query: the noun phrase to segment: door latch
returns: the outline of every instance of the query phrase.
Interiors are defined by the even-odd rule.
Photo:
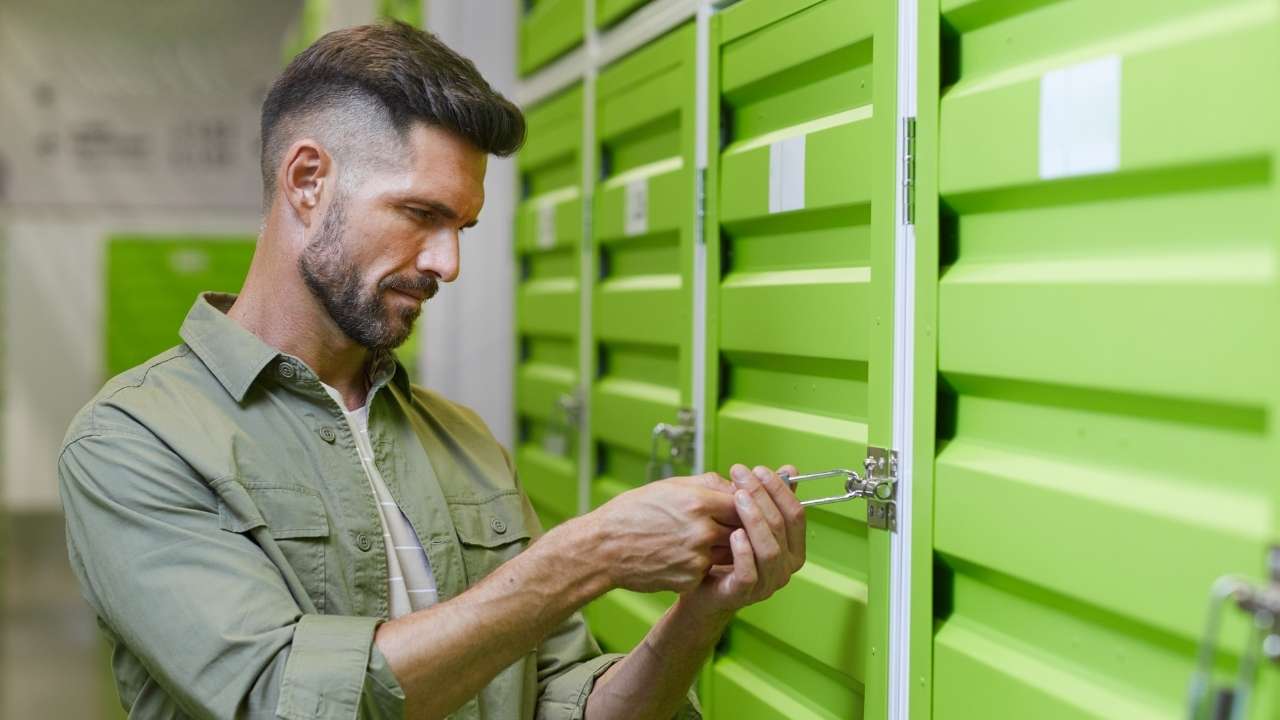
[[[552,455],[566,456],[569,446],[569,438],[575,435],[580,426],[582,405],[581,401],[575,393],[562,393],[556,399],[546,431],[543,437],[543,450]]]
[[[1248,702],[1260,659],[1280,664],[1280,547],[1273,547],[1270,552],[1271,580],[1269,584],[1259,584],[1237,576],[1224,576],[1215,582],[1211,591],[1208,616],[1198,655],[1197,666],[1190,683],[1188,716],[1193,720],[1236,720],[1247,716]],[[1250,622],[1247,644],[1241,653],[1237,674],[1231,686],[1213,686],[1213,677],[1222,621],[1229,605],[1248,615]]]
[[[647,480],[651,482],[676,475],[678,467],[687,468],[693,462],[696,430],[694,411],[690,408],[681,408],[678,413],[676,424],[658,423],[651,432],[651,448],[647,472]],[[666,453],[661,453],[660,449],[665,441]]]
[[[802,501],[800,505],[808,507],[836,503],[861,498],[868,499],[867,521],[870,527],[896,532],[896,506],[897,452],[869,446],[867,456],[864,460],[864,474],[842,468],[804,475],[790,476],[783,475],[782,479],[793,487],[801,482],[838,477],[844,477],[843,493]]]

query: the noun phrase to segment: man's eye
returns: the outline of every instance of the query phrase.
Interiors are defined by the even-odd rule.
[[[429,221],[433,220],[435,216],[432,211],[416,207],[410,207],[409,210],[417,219],[424,221]]]

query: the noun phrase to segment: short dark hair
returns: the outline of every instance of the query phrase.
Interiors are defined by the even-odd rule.
[[[287,145],[291,120],[341,103],[372,103],[403,139],[414,122],[421,122],[451,131],[486,153],[502,156],[514,154],[525,141],[526,125],[520,109],[490,86],[472,62],[450,49],[433,34],[398,21],[347,28],[327,33],[295,57],[271,86],[262,108],[261,127],[263,187],[267,204],[274,192],[274,174]]]

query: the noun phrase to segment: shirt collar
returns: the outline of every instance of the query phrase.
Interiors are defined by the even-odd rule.
[[[279,351],[265,343],[254,334],[226,315],[236,298],[234,294],[214,293],[202,293],[195,301],[180,330],[181,337],[238,403],[242,401],[250,386],[268,364],[280,355]]]
[[[238,402],[242,402],[249,389],[265,368],[278,358],[289,358],[226,315],[236,298],[234,294],[208,292],[198,296],[181,327],[180,335],[227,391]],[[390,351],[377,352],[370,365],[371,387],[378,387],[392,380],[407,395],[410,390],[410,381],[407,372]],[[294,360],[300,368],[304,366],[300,360]]]

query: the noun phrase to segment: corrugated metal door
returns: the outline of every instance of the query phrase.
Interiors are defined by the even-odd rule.
[[[595,13],[595,20],[597,25],[603,28],[618,22],[640,7],[646,4],[649,0],[594,0],[596,4]]]
[[[250,263],[257,240],[251,236],[217,237],[168,237],[123,235],[108,238],[106,245],[106,303],[104,337],[106,345],[106,370],[108,378],[124,371],[181,342],[178,331],[199,292],[206,291],[239,292]]]
[[[1273,0],[985,1],[942,1],[943,46],[940,139],[939,435],[936,468],[935,546],[942,565],[935,590],[934,715],[939,718],[1172,718],[1185,716],[1186,694],[1211,582],[1224,573],[1262,574],[1267,546],[1276,541],[1279,295],[1276,192],[1278,7]],[[1266,669],[1254,717],[1277,717],[1275,668]]]
[[[803,473],[846,467],[861,472],[869,443],[887,443],[890,430],[889,343],[885,341],[893,231],[895,54],[893,2],[745,0],[717,16],[712,35],[717,67],[721,147],[711,203],[719,232],[708,233],[710,468],[726,474],[733,463],[777,465],[794,462]],[[740,612],[702,683],[709,717],[766,719],[853,718],[883,714],[884,673],[871,667],[884,664],[883,625],[875,628],[869,601],[884,611],[886,560],[884,530],[868,530],[865,500],[808,509],[808,562],[787,587],[766,602]],[[799,487],[802,499],[843,489],[836,483],[823,487]]]
[[[526,489],[546,528],[577,514],[580,305],[580,257],[583,222],[581,163],[583,94],[580,84],[526,111],[529,140],[517,159],[524,198],[517,210],[515,248],[518,273],[516,308],[517,347],[516,392],[517,433],[516,462]]]
[[[584,26],[584,0],[507,0],[519,3],[520,9],[518,63],[520,75],[528,75],[581,44],[583,40]]]
[[[691,286],[694,180],[692,157],[694,142],[694,37],[692,25],[683,26],[602,71],[598,79],[596,117],[597,156],[601,162],[600,180],[595,188],[592,230],[599,270],[592,283],[592,339],[596,365],[591,390],[590,432],[596,465],[590,487],[593,507],[648,480],[653,429],[660,423],[676,423],[680,409],[691,405]],[[671,599],[666,596],[648,596],[618,591],[588,607],[588,617],[603,646],[625,650],[641,639]],[[660,474],[688,472],[689,465],[677,463]]]

